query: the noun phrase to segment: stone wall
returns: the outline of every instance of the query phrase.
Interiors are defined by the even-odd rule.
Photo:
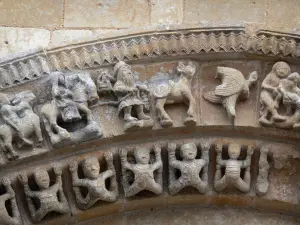
[[[300,18],[300,7],[293,7],[300,3],[296,0],[281,1],[277,0],[231,0],[225,2],[221,0],[208,1],[204,0],[71,0],[29,0],[25,2],[21,0],[0,0],[0,60],[10,54],[23,52],[31,50],[51,48],[90,40],[120,36],[125,34],[178,29],[183,28],[196,28],[234,26],[245,26],[248,32],[256,31],[261,29],[299,34]]]

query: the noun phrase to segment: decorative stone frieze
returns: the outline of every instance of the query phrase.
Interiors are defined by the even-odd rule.
[[[181,160],[176,159],[175,151],[176,149],[176,144],[172,143],[168,144],[169,166],[169,191],[172,195],[177,193],[185,187],[191,186],[197,189],[200,193],[204,194],[207,190],[208,184],[208,174],[209,154],[210,144],[207,142],[203,142],[200,144],[201,148],[201,159],[196,159],[198,151],[197,147],[195,143],[187,143],[180,146],[180,155],[183,159]],[[178,169],[180,172],[180,177],[176,176],[176,172]]]
[[[135,195],[141,191],[146,190],[152,192],[156,194],[161,194],[163,190],[161,182],[162,178],[162,171],[161,148],[158,144],[153,147],[153,150],[155,157],[154,159],[151,159],[151,153],[149,148],[137,148],[133,151],[135,163],[129,162],[127,156],[128,152],[123,149],[119,151],[120,159],[121,157],[122,171],[122,181],[126,197],[130,197]],[[127,171],[131,171],[133,174],[128,175]],[[153,163],[150,162],[150,159],[153,160]]]
[[[108,152],[104,155],[107,165],[107,170],[100,173],[100,165],[97,157],[93,156],[86,158],[82,161],[82,166],[84,177],[82,179],[78,177],[78,164],[77,160],[73,160],[70,164],[69,169],[72,175],[72,182],[73,188],[75,195],[77,204],[80,209],[86,210],[92,206],[98,201],[113,202],[117,200],[118,194],[118,186],[117,186],[115,169],[113,163],[113,157],[112,153]],[[87,188],[88,192],[86,196],[83,196],[81,188]],[[110,182],[109,185],[109,191],[106,187],[106,181],[108,178]]]
[[[50,178],[47,170],[43,168],[37,168],[34,172],[34,179],[39,190],[32,191],[30,187],[28,181],[28,175],[24,173],[20,173],[19,179],[23,186],[24,186],[24,190],[25,194],[32,220],[36,222],[41,221],[48,213],[52,212],[56,212],[61,214],[65,214],[69,212],[68,202],[63,191],[62,178],[61,179],[62,173],[62,168],[58,166],[54,166],[53,169],[55,176],[55,183],[50,186]],[[35,202],[36,198],[39,201],[39,205],[36,205]]]

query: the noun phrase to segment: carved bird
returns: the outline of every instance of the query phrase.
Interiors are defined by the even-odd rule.
[[[250,94],[249,87],[257,81],[258,75],[256,71],[252,72],[249,76],[249,78],[247,81],[241,72],[233,68],[225,67],[217,67],[216,75],[215,79],[221,79],[222,84],[217,86],[214,91],[210,91],[203,94],[204,98],[209,101],[216,104],[222,104],[226,111],[228,117],[232,124],[234,124],[235,114],[236,116],[235,108],[237,100],[244,100],[248,98]]]

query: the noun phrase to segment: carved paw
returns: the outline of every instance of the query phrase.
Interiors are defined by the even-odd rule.
[[[6,177],[5,176],[2,180],[2,184],[5,186],[10,186],[11,184],[10,180]]]
[[[70,162],[69,169],[71,172],[74,172],[78,170],[78,163],[76,159],[74,159]]]
[[[113,160],[113,154],[110,152],[105,152],[104,157],[107,162],[112,162]]]
[[[176,149],[176,144],[174,143],[168,143],[168,150],[171,151],[175,151]]]
[[[27,184],[28,182],[28,178],[26,173],[21,173],[18,177],[19,181],[23,184]]]
[[[62,167],[58,165],[55,165],[53,169],[54,169],[54,172],[56,176],[61,176],[62,174]]]

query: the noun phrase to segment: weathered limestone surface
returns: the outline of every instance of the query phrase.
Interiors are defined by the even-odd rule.
[[[36,27],[42,26],[45,27],[58,27],[62,25],[63,17],[63,0],[55,0],[51,1],[45,0],[30,0],[26,1],[18,0],[2,0],[0,3],[0,25],[10,26],[14,26],[21,27],[19,26]]]
[[[151,23],[154,24],[177,24],[182,22],[183,18],[183,0],[167,0],[163,1],[159,0],[153,0],[152,3]]]

